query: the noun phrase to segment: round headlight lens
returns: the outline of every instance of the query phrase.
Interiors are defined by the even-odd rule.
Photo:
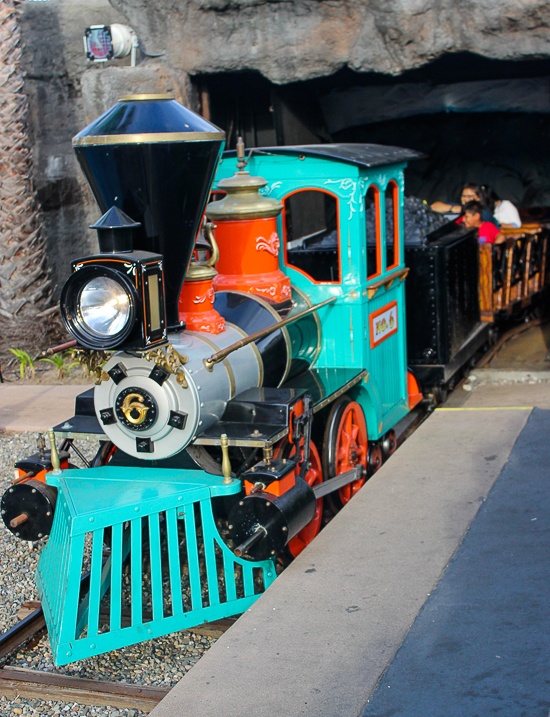
[[[83,323],[88,330],[99,336],[106,337],[114,336],[123,330],[127,324],[130,316],[131,308],[130,297],[127,291],[120,283],[106,276],[99,276],[86,283],[81,290],[77,303]]]

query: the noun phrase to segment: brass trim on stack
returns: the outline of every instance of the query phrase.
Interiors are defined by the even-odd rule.
[[[138,134],[103,135],[78,137],[73,138],[72,143],[74,147],[83,146],[95,146],[129,144],[142,144],[169,143],[189,141],[204,141],[225,140],[225,132],[208,132],[192,131],[190,132],[146,133]]]

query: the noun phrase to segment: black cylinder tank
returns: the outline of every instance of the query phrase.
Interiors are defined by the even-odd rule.
[[[136,95],[123,98],[113,107],[72,139],[76,155],[102,213],[115,205],[142,225],[135,232],[134,249],[163,254],[168,327],[179,325],[178,299],[225,138],[224,132],[166,95]]]

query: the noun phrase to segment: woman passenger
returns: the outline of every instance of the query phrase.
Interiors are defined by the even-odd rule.
[[[466,183],[463,187],[461,195],[461,204],[457,205],[447,204],[439,201],[432,204],[431,209],[437,212],[443,213],[448,212],[457,213],[461,214],[466,203],[473,201],[480,203],[482,207],[482,220],[485,222],[494,222],[491,199],[487,192],[485,187],[472,183]]]

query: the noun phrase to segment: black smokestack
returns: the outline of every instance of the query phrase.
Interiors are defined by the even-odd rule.
[[[72,139],[76,155],[102,212],[114,206],[119,208],[142,226],[134,229],[134,249],[159,253],[164,256],[167,322],[170,328],[179,324],[178,303],[179,296],[225,137],[222,131],[168,96],[154,95],[139,95],[125,98]]]

